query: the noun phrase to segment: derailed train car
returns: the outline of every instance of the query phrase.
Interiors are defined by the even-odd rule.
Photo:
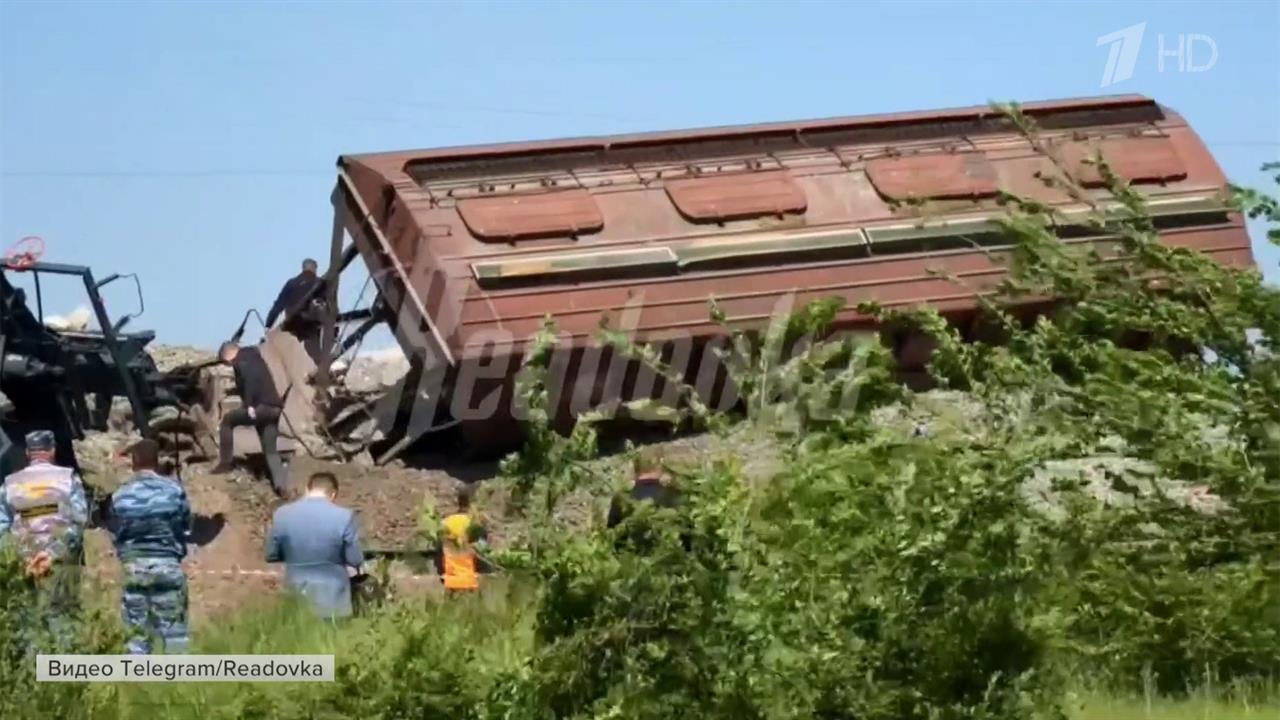
[[[865,299],[890,307],[931,305],[961,323],[978,309],[974,291],[992,287],[1002,276],[998,197],[1003,190],[1082,214],[1085,208],[1040,178],[1055,167],[997,110],[974,108],[646,134],[343,156],[333,198],[336,212],[327,287],[336,308],[338,277],[357,256],[367,265],[379,292],[379,303],[365,325],[387,322],[414,365],[392,434],[403,436],[461,421],[475,444],[510,436],[513,374],[546,316],[553,317],[567,352],[554,390],[568,414],[614,395],[647,395],[634,372],[612,373],[595,335],[604,318],[640,342],[671,341],[673,363],[693,377],[713,365],[705,348],[724,333],[707,312],[713,297],[733,325],[761,328],[778,312],[823,297],[844,297],[838,327],[870,328],[855,306]],[[1117,96],[1032,103],[1021,107],[1041,128],[1040,139],[1076,172],[1085,187],[1103,194],[1101,177],[1086,160],[1100,151],[1114,172],[1148,194],[1165,242],[1200,250],[1229,265],[1253,263],[1242,218],[1222,205],[1223,173],[1201,140],[1177,113],[1143,96]],[[326,329],[326,346],[336,351],[336,329],[345,314]],[[723,397],[723,377],[709,393]]]

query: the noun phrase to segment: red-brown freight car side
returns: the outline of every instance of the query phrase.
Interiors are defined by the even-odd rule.
[[[359,254],[373,272],[383,298],[396,312],[395,331],[403,349],[434,367],[454,368],[486,358],[518,357],[548,314],[575,345],[590,346],[603,316],[629,329],[638,341],[687,336],[705,341],[720,330],[709,321],[708,300],[714,297],[731,322],[759,325],[788,303],[840,295],[848,301],[838,321],[846,327],[866,323],[854,307],[864,299],[901,307],[928,304],[955,315],[974,310],[973,288],[985,288],[1001,279],[999,236],[992,223],[1001,191],[1029,197],[1072,211],[1072,200],[1040,179],[1058,170],[1000,114],[987,106],[963,109],[659,133],[347,156],[340,157],[332,263],[335,268]],[[1253,263],[1243,219],[1220,204],[1225,177],[1199,137],[1175,112],[1139,95],[1028,103],[1022,110],[1041,127],[1040,139],[1091,188],[1101,183],[1086,159],[1100,151],[1115,172],[1148,194],[1169,243],[1199,249],[1228,264]],[[964,279],[967,289],[937,276],[938,269]],[[344,250],[342,230],[355,241]]]

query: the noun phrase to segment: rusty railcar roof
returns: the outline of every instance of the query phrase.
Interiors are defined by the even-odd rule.
[[[919,137],[935,137],[975,132],[1009,131],[1004,113],[989,104],[949,109],[849,116],[795,121],[719,126],[692,129],[485,144],[343,155],[338,161],[408,169],[414,164],[458,160],[478,160],[489,157],[569,152],[621,151],[698,141],[780,137],[792,138],[844,130],[881,130],[917,127]],[[1139,94],[1119,95],[1029,102],[1020,105],[1021,112],[1052,129],[1164,119],[1167,109],[1162,108],[1152,99]]]
[[[756,125],[341,156],[339,189],[348,215],[345,224],[385,296],[416,313],[449,362],[481,353],[518,349],[549,313],[571,337],[588,338],[604,315],[635,305],[635,334],[652,338],[673,332],[714,333],[706,302],[714,296],[731,318],[749,323],[765,319],[783,294],[794,294],[797,302],[833,294],[850,301],[841,321],[857,324],[856,301],[868,298],[892,305],[928,303],[950,312],[974,308],[974,294],[1003,275],[992,219],[1003,191],[1023,195],[1070,210],[1070,198],[1041,179],[1066,164],[1087,188],[1101,184],[1090,158],[1101,152],[1116,173],[1149,193],[1163,217],[1167,241],[1207,251],[1225,262],[1252,263],[1241,220],[1212,200],[1225,178],[1202,142],[1176,113],[1141,95],[1024,103],[1021,110],[1042,129],[1043,144],[1028,143],[1005,114],[989,106]],[[965,289],[937,275],[937,269],[966,279]],[[422,341],[401,335],[407,350]],[[1053,162],[1042,150],[1055,147]]]

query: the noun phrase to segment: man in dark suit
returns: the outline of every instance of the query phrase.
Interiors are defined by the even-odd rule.
[[[319,362],[321,346],[321,329],[323,320],[324,298],[312,292],[323,282],[317,273],[318,265],[314,259],[305,259],[302,264],[302,272],[286,282],[265,318],[265,326],[270,329],[283,312],[284,316],[281,328],[293,335],[300,341],[313,361]],[[313,296],[306,302],[301,302],[309,295]]]
[[[344,617],[352,614],[351,575],[358,572],[364,560],[359,540],[355,516],[352,511],[335,504],[338,487],[337,479],[332,473],[320,472],[310,476],[306,497],[281,507],[275,512],[267,541],[265,560],[272,563],[284,562],[286,566],[285,580],[289,588],[304,597],[318,614],[327,618]]]
[[[274,490],[283,497],[289,486],[287,471],[278,452],[279,421],[283,411],[283,402],[273,380],[269,369],[259,350],[253,347],[241,348],[236,342],[226,342],[219,350],[219,359],[231,365],[234,371],[236,389],[242,406],[224,415],[220,424],[219,443],[219,464],[211,471],[215,474],[229,472],[233,466],[234,429],[241,426],[253,426],[257,431]]]

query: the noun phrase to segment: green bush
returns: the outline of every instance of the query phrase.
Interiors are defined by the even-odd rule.
[[[77,612],[69,615],[52,607],[48,579],[39,585],[23,573],[23,563],[8,543],[0,541],[0,689],[0,718],[91,718],[95,716],[94,707],[88,699],[85,686],[77,683],[39,683],[35,681],[36,655],[42,653],[64,653],[95,654],[119,652],[123,640],[117,623],[96,607],[74,608]],[[69,593],[74,591],[79,568],[58,568],[52,580],[71,583]]]
[[[989,481],[998,468],[957,464],[925,444],[840,444],[790,457],[789,470],[761,485],[747,485],[732,465],[718,464],[683,480],[684,509],[641,512],[615,532],[569,541],[546,567],[531,671],[518,684],[519,711],[507,717],[941,718],[952,717],[1054,717],[1057,682],[1042,665],[1048,638],[1032,616],[1038,582],[1023,533],[1023,506],[1012,484]]]

